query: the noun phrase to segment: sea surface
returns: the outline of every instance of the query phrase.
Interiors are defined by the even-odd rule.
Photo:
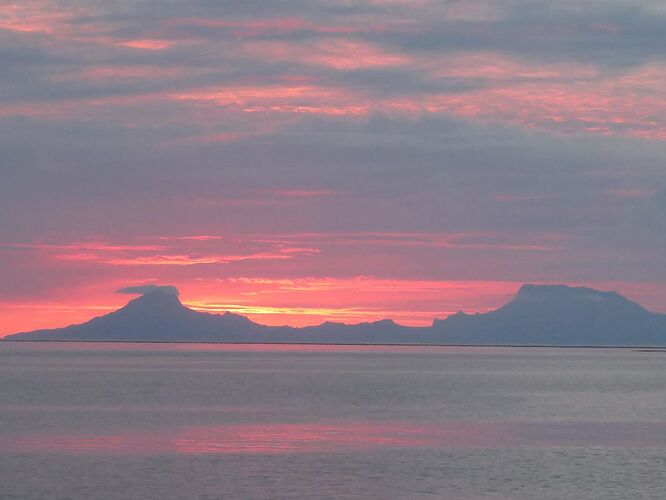
[[[230,499],[257,498],[498,499],[666,499],[666,353],[655,350],[522,348],[163,344],[0,342],[0,499]]]

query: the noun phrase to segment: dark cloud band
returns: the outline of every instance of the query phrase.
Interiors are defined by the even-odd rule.
[[[145,294],[157,291],[169,295],[179,296],[179,291],[175,286],[169,285],[160,285],[148,284],[146,285],[130,286],[122,288],[116,291],[116,293],[123,294]]]

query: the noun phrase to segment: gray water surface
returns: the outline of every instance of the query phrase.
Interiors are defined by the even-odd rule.
[[[666,498],[666,353],[626,349],[229,345],[179,344],[25,343],[5,342],[0,343],[0,498],[99,499],[156,498],[443,498],[447,499],[580,498]]]

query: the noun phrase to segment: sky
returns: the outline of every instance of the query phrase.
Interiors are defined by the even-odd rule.
[[[654,311],[666,312],[666,4],[660,0],[275,0],[270,2],[209,0],[6,0],[0,3],[0,278],[0,334],[77,323],[118,308],[132,297],[116,290],[150,284],[177,285],[183,302],[196,310],[237,312],[265,324],[309,325],[328,320],[355,322],[389,318],[408,325],[423,325],[457,311],[488,311],[509,300],[522,283],[564,283],[618,291]]]

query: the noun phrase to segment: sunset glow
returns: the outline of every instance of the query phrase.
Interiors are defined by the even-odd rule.
[[[483,312],[504,304],[523,283],[564,283],[616,290],[654,311],[666,312],[666,61],[662,52],[666,14],[658,1],[575,6],[569,2],[542,2],[528,10],[518,2],[383,1],[286,3],[280,8],[224,2],[169,3],[156,7],[144,2],[109,3],[88,1],[26,0],[0,4],[0,43],[3,60],[0,113],[0,273],[7,285],[0,292],[0,334],[81,322],[123,306],[130,297],[114,293],[124,286],[151,283],[176,285],[185,304],[199,311],[239,313],[263,324],[315,325],[329,320],[353,323],[390,318],[407,325],[425,325],[457,311]]]

